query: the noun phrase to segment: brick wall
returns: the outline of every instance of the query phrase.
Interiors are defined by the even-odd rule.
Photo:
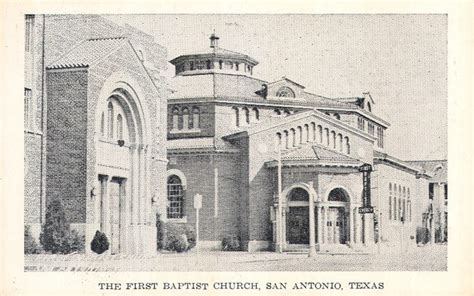
[[[85,160],[87,155],[86,145],[87,141],[87,70],[78,70],[47,72],[48,115],[47,120],[46,194],[47,202],[56,199],[62,199],[67,218],[70,223],[84,223],[86,218],[86,164]]]
[[[168,135],[168,139],[190,138],[201,137],[214,137],[215,126],[214,122],[215,114],[215,105],[210,103],[200,103],[202,104],[194,103],[187,104],[181,103],[183,104],[169,104],[167,108]],[[200,132],[190,131],[189,133],[182,129],[182,119],[181,111],[184,106],[188,108],[190,112],[189,115],[191,119],[193,107],[198,107],[200,111],[199,124],[199,128]],[[178,108],[180,110],[179,121],[179,126],[181,129],[177,132],[171,132],[173,128],[173,112],[172,112],[174,108]]]

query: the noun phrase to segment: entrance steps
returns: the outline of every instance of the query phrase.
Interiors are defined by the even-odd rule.
[[[350,246],[346,244],[321,244],[316,246],[316,250],[317,254],[341,255],[360,254],[368,254],[371,252],[367,248],[361,245]],[[309,251],[309,245],[295,245],[291,244],[284,247],[284,252],[290,254],[307,254]]]

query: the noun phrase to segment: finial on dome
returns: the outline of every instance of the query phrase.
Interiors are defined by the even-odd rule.
[[[210,47],[213,48],[217,48],[218,46],[218,42],[219,38],[215,33],[215,29],[214,32],[211,34],[210,39]]]

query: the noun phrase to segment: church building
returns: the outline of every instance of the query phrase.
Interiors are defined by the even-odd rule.
[[[203,195],[199,221],[201,248],[218,249],[223,238],[229,235],[239,237],[244,251],[273,250],[287,251],[315,246],[318,251],[371,249],[378,240],[391,244],[404,240],[406,245],[415,245],[415,234],[418,217],[418,199],[423,196],[428,176],[422,169],[387,154],[384,148],[384,137],[391,124],[377,115],[376,100],[367,92],[358,97],[340,98],[329,98],[307,92],[304,86],[286,77],[276,81],[267,81],[254,77],[253,72],[258,62],[248,55],[221,48],[218,43],[219,37],[212,33],[208,51],[178,56],[169,62],[175,66],[175,76],[171,82],[172,93],[168,101],[168,162],[167,184],[168,202],[166,218],[170,223],[185,223],[195,226],[196,212],[192,205],[195,194]]]

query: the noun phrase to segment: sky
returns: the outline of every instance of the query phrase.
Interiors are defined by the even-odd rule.
[[[362,96],[362,92],[370,92],[375,102],[372,112],[392,124],[386,132],[385,151],[404,160],[447,159],[447,15],[440,15],[289,15],[259,15],[255,14],[239,15],[156,14],[152,15],[108,15],[108,19],[121,24],[127,23],[155,37],[156,42],[167,48],[169,60],[182,54],[202,51],[209,47],[209,36],[214,31],[220,37],[219,47],[240,52],[255,58],[259,63],[254,69],[254,76],[269,81],[277,80],[285,76],[305,86],[306,91],[328,97]],[[165,76],[174,77],[174,67],[170,64]]]

